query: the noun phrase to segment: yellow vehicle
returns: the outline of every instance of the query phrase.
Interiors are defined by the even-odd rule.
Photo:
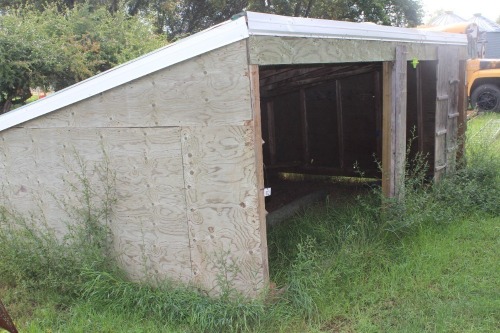
[[[500,112],[500,59],[484,59],[484,42],[481,37],[481,33],[475,23],[460,23],[444,26],[422,28],[426,30],[466,34],[469,42],[469,51],[471,58],[467,62],[466,70],[467,88],[470,103],[472,107],[482,111],[489,111]]]
[[[471,106],[482,111],[491,111],[500,112],[500,59],[469,59],[466,66],[467,74],[467,83],[468,95],[470,99]]]

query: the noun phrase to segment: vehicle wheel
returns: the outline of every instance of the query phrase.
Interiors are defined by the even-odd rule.
[[[471,100],[472,106],[480,111],[489,111],[500,112],[500,88],[492,84],[484,84],[475,88],[471,95]]]

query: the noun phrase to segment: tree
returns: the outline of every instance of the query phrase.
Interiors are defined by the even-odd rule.
[[[129,16],[123,11],[118,11],[113,15],[104,7],[94,8],[89,4],[76,5],[71,9],[67,8],[62,12],[55,6],[47,6],[42,13],[38,9],[22,7],[22,10],[12,11],[0,16],[0,113],[8,111],[13,103],[24,103],[31,95],[30,88],[43,87],[58,90],[113,67],[166,44],[165,38],[153,33],[152,26],[142,18]]]
[[[380,24],[398,26],[415,26],[421,23],[423,11],[419,0],[203,0],[130,0],[126,5],[131,15],[135,15],[140,13],[154,16],[157,32],[166,32],[170,40],[182,37],[204,29],[228,19],[246,9],[257,11],[282,15],[319,18],[363,22],[372,22]]]
[[[250,9],[263,12],[267,12],[284,15],[349,21],[360,22],[371,22],[379,24],[397,26],[415,26],[421,23],[423,12],[420,0],[312,0],[255,0],[250,2]]]

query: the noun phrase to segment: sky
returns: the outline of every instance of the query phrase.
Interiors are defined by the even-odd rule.
[[[487,18],[494,21],[500,16],[500,1],[496,0],[421,0],[425,12],[424,23],[425,23],[433,16],[432,14],[441,9],[448,11],[452,11],[457,15],[465,19],[468,19],[476,13],[480,13]]]

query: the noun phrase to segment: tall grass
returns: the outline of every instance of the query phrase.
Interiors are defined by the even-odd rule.
[[[14,306],[14,315],[27,332],[49,331],[66,332],[94,331],[169,332],[401,332],[467,331],[489,331],[500,321],[494,314],[500,307],[495,303],[494,274],[490,270],[499,252],[491,245],[498,242],[500,172],[499,139],[478,148],[469,146],[466,159],[458,170],[435,186],[426,179],[425,159],[419,158],[407,171],[404,202],[385,201],[377,187],[351,200],[329,200],[269,230],[268,240],[272,287],[255,300],[248,300],[234,292],[221,276],[222,297],[212,298],[194,288],[169,281],[153,286],[131,282],[114,265],[108,254],[109,218],[115,198],[113,194],[114,174],[105,166],[97,166],[103,176],[97,189],[89,180],[84,163],[80,161],[80,175],[73,187],[84,206],[67,208],[73,216],[66,238],[59,237],[33,216],[23,218],[5,206],[0,210],[0,290],[8,290],[6,302]],[[463,251],[482,252],[483,258],[477,259]],[[458,322],[446,326],[447,321]],[[474,288],[478,283],[483,289]]]

